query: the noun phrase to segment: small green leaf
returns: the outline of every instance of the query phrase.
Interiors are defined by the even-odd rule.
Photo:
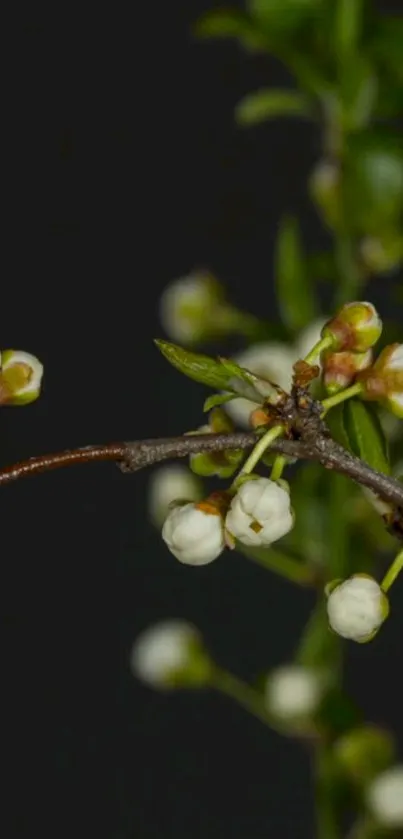
[[[259,387],[261,379],[238,365],[233,360],[221,358],[216,360],[206,355],[192,352],[174,344],[157,338],[155,343],[166,359],[177,369],[192,379],[196,381],[218,390],[225,390],[257,402],[263,402],[262,393]],[[273,393],[277,390],[273,387]]]
[[[249,51],[262,51],[267,49],[267,43],[263,34],[247,16],[240,11],[229,9],[221,9],[208,12],[198,20],[194,28],[195,36],[202,38],[232,38],[237,39],[242,46]]]
[[[244,126],[256,125],[270,119],[287,116],[292,117],[313,117],[314,114],[310,98],[299,91],[270,88],[262,88],[244,97],[237,105],[235,111],[235,117],[238,124]]]
[[[387,451],[387,443],[376,411],[373,407],[358,399],[352,399],[344,404],[344,425],[349,439],[351,450],[359,457],[374,469],[385,474],[390,474],[390,469]]]
[[[206,398],[203,407],[203,412],[208,412],[213,408],[220,405],[224,404],[236,398],[236,395],[229,393],[215,393]]]
[[[286,217],[281,221],[277,239],[275,273],[278,299],[282,318],[292,332],[300,330],[317,317],[317,312],[313,292],[306,273],[305,262],[297,221],[291,217]]]
[[[345,418],[344,409],[345,405],[342,403],[331,409],[327,415],[326,422],[332,438],[347,450],[352,451],[349,436],[345,426]]]

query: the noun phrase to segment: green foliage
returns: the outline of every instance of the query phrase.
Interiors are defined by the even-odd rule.
[[[290,217],[284,217],[280,224],[277,240],[275,263],[275,277],[279,306],[283,321],[291,331],[297,331],[316,318],[317,314],[314,292],[306,267],[304,254],[297,219]]]
[[[247,15],[236,10],[228,9],[222,9],[209,12],[200,19],[193,28],[197,37],[209,39],[220,39],[233,38],[237,40],[240,45],[248,51],[261,51],[267,48],[267,41],[263,34],[248,17]]]
[[[238,103],[235,113],[236,120],[240,126],[249,126],[258,124],[267,120],[279,117],[313,117],[313,111],[310,99],[305,95],[297,91],[282,89],[264,88],[246,96]]]
[[[352,452],[376,470],[385,474],[390,474],[390,469],[386,441],[376,410],[371,406],[357,399],[352,399],[343,404],[343,416],[345,429]]]

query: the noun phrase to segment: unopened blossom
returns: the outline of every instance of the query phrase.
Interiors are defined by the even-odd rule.
[[[14,350],[5,350],[2,354],[2,362],[0,374],[0,403],[12,405],[24,405],[34,401],[39,397],[40,393],[43,374],[43,366],[37,357],[24,351]]]
[[[364,399],[378,401],[399,418],[403,418],[403,344],[394,343],[383,350],[371,368],[358,376],[363,388],[362,395]]]
[[[353,382],[359,372],[366,369],[371,366],[373,354],[371,349],[363,353],[359,353],[350,351],[334,352],[331,351],[323,354],[322,360],[323,372],[323,381],[327,392],[332,395],[350,386]]]
[[[367,803],[373,817],[380,826],[389,829],[393,829],[403,827],[403,764],[397,764],[378,775],[367,788]]]
[[[169,464],[155,469],[151,475],[148,486],[148,501],[150,516],[156,526],[162,526],[172,504],[177,501],[199,501],[203,496],[203,488],[200,482],[188,467],[180,464]]]
[[[327,322],[322,331],[322,336],[332,338],[331,350],[336,351],[350,351],[362,353],[373,347],[378,340],[382,332],[382,322],[373,304],[366,302],[353,302],[344,305],[331,320]]]
[[[194,649],[200,642],[200,636],[196,629],[191,624],[180,620],[168,620],[156,624],[143,631],[137,638],[132,648],[130,661],[132,672],[140,679],[151,686],[157,688],[169,689],[175,686],[175,680],[183,674],[191,664]]]
[[[292,664],[280,667],[270,673],[267,679],[265,689],[265,702],[270,713],[282,720],[296,720],[311,717],[317,710],[324,691],[324,682],[322,674],[315,670],[296,664]]]
[[[332,629],[342,637],[362,643],[370,640],[380,627],[388,615],[389,609],[388,599],[376,580],[364,574],[357,574],[331,587],[328,595],[327,608],[329,623]]]
[[[190,565],[199,566],[208,564],[215,560],[222,552],[226,544],[223,518],[219,508],[207,501],[197,502],[191,502],[173,507],[168,514],[162,529],[162,537],[171,552],[181,563]]]
[[[239,540],[246,545],[261,546],[270,544],[278,540],[292,529],[294,522],[294,517],[291,509],[289,492],[284,486],[267,478],[256,478],[247,481],[241,485],[231,502],[225,521],[225,527],[234,538]]]
[[[188,345],[198,341],[210,332],[217,308],[221,304],[222,296],[220,287],[216,280],[207,272],[193,272],[170,283],[164,291],[160,300],[160,318],[165,331],[170,338],[182,344]]]

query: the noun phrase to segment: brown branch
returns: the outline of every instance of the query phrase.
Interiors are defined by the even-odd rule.
[[[6,484],[28,475],[32,475],[66,466],[97,461],[116,461],[123,472],[133,472],[167,459],[185,457],[193,453],[219,451],[234,449],[251,449],[257,440],[257,435],[251,432],[236,432],[228,434],[212,434],[192,435],[86,447],[33,458],[0,470],[0,484]],[[317,461],[326,468],[335,470],[349,477],[357,483],[369,488],[383,499],[403,510],[403,483],[378,472],[340,446],[329,437],[320,435],[315,439],[308,442],[301,441],[278,439],[270,446],[271,450],[293,458]]]

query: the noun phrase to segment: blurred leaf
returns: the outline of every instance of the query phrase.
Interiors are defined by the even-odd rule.
[[[312,279],[325,282],[337,280],[337,268],[333,252],[324,251],[309,255],[306,259],[306,268],[307,272]]]
[[[386,439],[375,409],[366,403],[358,399],[350,399],[343,405],[344,411],[344,424],[349,440],[351,449],[354,453],[374,469],[385,474],[390,473]]]
[[[335,52],[341,64],[357,49],[360,36],[363,7],[363,0],[337,0],[335,8],[336,12],[335,17],[334,40]]]
[[[205,355],[192,352],[181,347],[163,340],[157,339],[155,343],[166,359],[177,369],[193,380],[219,390],[226,390],[257,402],[262,402],[262,396],[259,390],[259,377],[240,367],[232,360],[223,358],[215,359]]]
[[[248,4],[248,8],[251,15],[260,25],[270,33],[287,34],[307,23],[308,21],[312,21],[322,5],[322,0],[249,0]]]
[[[339,404],[330,410],[326,417],[326,422],[332,438],[346,449],[352,452],[349,436],[345,426],[344,404]]]
[[[285,217],[280,224],[277,240],[275,263],[275,273],[277,293],[281,315],[287,326],[293,331],[297,331],[304,327],[317,317],[317,313],[313,291],[306,273],[304,256],[297,220],[291,217]]]
[[[345,164],[345,191],[348,210],[353,224],[367,233],[375,232],[379,233],[379,229],[398,224],[403,206],[403,147],[400,135],[379,131],[362,131],[350,137],[347,149]]]
[[[244,126],[254,125],[273,118],[289,116],[313,117],[313,109],[309,98],[305,95],[297,91],[283,89],[263,88],[244,97],[236,106],[235,115],[237,123]]]
[[[374,34],[368,45],[368,49],[371,55],[382,65],[387,68],[391,75],[396,77],[396,79],[403,83],[403,16],[385,16],[379,16],[374,27]]]
[[[329,630],[329,625],[325,599],[321,598],[314,608],[305,629],[296,654],[296,659],[301,665],[311,668],[321,668],[328,669],[334,667],[334,678],[337,682],[337,670],[339,661],[341,646],[341,638]]]
[[[349,131],[364,128],[369,122],[375,107],[378,90],[377,80],[374,69],[368,61],[360,55],[355,55],[345,59],[341,74],[340,91],[342,110],[342,117],[344,128]]]
[[[250,19],[243,13],[234,9],[219,9],[209,12],[198,20],[194,27],[194,31],[197,36],[201,38],[234,38],[238,40],[241,45],[249,51],[259,51],[267,49],[267,41],[264,36]]]

